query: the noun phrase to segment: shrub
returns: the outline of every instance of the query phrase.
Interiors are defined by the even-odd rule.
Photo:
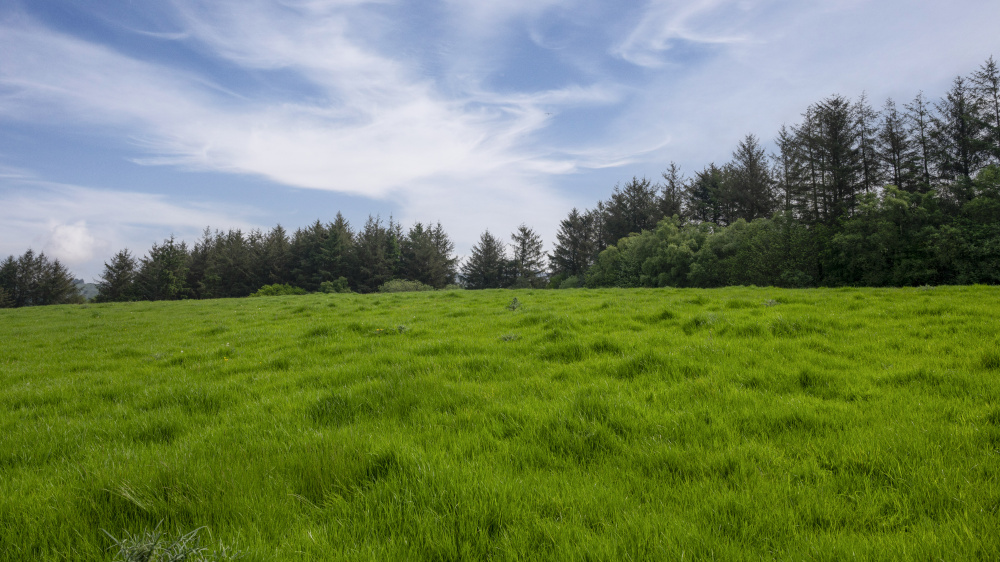
[[[252,297],[271,296],[294,295],[299,295],[306,294],[305,290],[299,287],[295,287],[285,284],[274,284],[262,286],[257,292],[250,295]]]
[[[418,281],[414,281],[399,279],[394,279],[385,283],[378,288],[378,292],[383,293],[409,292],[420,291],[432,291],[434,288]]]
[[[320,284],[319,291],[323,293],[347,293],[351,292],[346,277],[341,276],[336,281],[325,281]]]
[[[571,276],[564,279],[558,287],[560,289],[572,289],[581,287],[582,285],[580,278],[576,276]]]

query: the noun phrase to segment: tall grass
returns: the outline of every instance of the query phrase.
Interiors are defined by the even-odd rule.
[[[245,560],[672,559],[994,559],[1000,556],[1000,291],[986,286],[928,289],[779,290],[775,289],[673,290],[463,291],[367,295],[332,294],[192,302],[86,305],[0,310],[0,560],[113,560],[116,537],[133,537],[155,527],[176,538],[198,529]]]

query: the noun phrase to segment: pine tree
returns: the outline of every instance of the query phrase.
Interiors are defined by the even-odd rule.
[[[186,283],[189,257],[186,244],[182,240],[179,244],[172,235],[160,245],[154,244],[147,254],[141,260],[135,283],[137,297],[142,300],[175,300],[189,297],[191,293]]]
[[[132,256],[128,249],[124,249],[115,254],[110,262],[105,262],[104,269],[97,286],[99,292],[95,300],[99,302],[119,302],[135,300],[135,289],[134,285],[137,272],[138,261]]]
[[[456,260],[452,255],[454,247],[444,232],[443,227],[438,223],[436,227],[426,226],[417,221],[409,230],[401,242],[402,264],[400,270],[401,276],[405,279],[420,282],[440,289],[454,281],[454,269]]]
[[[593,263],[599,250],[594,234],[595,214],[590,212],[580,213],[577,208],[573,208],[567,217],[561,221],[556,236],[556,245],[549,259],[549,265],[553,275],[572,276],[584,275]]]
[[[925,192],[929,190],[933,184],[932,166],[934,161],[933,154],[932,129],[932,114],[931,107],[924,98],[923,92],[919,92],[911,103],[904,105],[907,111],[905,116],[910,134],[914,141],[918,172],[918,191]]]
[[[464,285],[470,289],[480,289],[503,288],[509,284],[509,265],[504,244],[487,230],[482,234],[478,243],[472,247],[470,255],[462,266],[461,275]]]
[[[393,279],[397,257],[393,254],[399,250],[392,231],[395,227],[395,223],[389,222],[392,229],[382,225],[380,218],[369,216],[364,226],[356,235],[353,247],[354,262],[357,268],[354,283],[358,291],[362,293],[369,293],[377,291],[379,286]]]
[[[543,287],[546,281],[544,276],[545,264],[542,239],[531,229],[522,223],[515,232],[511,234],[513,255],[512,262],[514,273],[513,288],[536,288]]]
[[[665,182],[659,189],[659,193],[657,201],[657,214],[660,219],[677,216],[681,219],[684,215],[684,195],[686,188],[686,179],[681,172],[680,168],[675,162],[671,162],[666,171],[661,174]]]
[[[854,105],[853,110],[855,115],[857,131],[857,138],[860,162],[861,187],[865,193],[870,193],[881,186],[881,172],[877,150],[877,139],[880,116],[872,107],[867,98],[867,94],[864,92]]]
[[[783,124],[775,141],[779,153],[771,155],[774,169],[775,188],[777,196],[777,204],[783,212],[789,213],[798,211],[797,215],[803,215],[802,206],[805,199],[805,181],[799,143],[795,133]]]
[[[605,230],[602,240],[604,246],[615,244],[620,238],[654,228],[661,217],[657,203],[657,188],[646,178],[634,177],[623,187],[616,185],[610,199],[606,203],[604,208]]]
[[[894,101],[890,98],[885,101],[881,114],[882,118],[876,141],[876,153],[885,171],[884,175],[893,185],[910,192],[917,191],[917,158],[914,144],[906,124],[904,115],[900,113]]]
[[[725,224],[727,220],[726,214],[723,208],[726,196],[724,192],[726,179],[726,174],[724,170],[711,163],[701,171],[696,173],[685,194],[685,213],[688,217],[697,222],[711,222],[717,224]]]
[[[82,298],[74,282],[72,274],[57,260],[51,261],[42,253],[36,254],[30,249],[19,257],[9,256],[0,265],[0,308],[50,305],[82,302]]]
[[[768,218],[774,209],[773,182],[769,168],[766,153],[754,134],[749,134],[739,144],[733,155],[733,161],[730,167],[729,188],[730,195],[733,199],[734,219],[742,218],[748,222],[758,218]]]
[[[985,133],[986,149],[995,163],[1000,162],[1000,71],[992,55],[972,77],[975,95],[977,99],[978,117],[981,126]]]
[[[985,146],[980,134],[982,127],[976,116],[978,109],[976,100],[965,79],[959,75],[954,81],[951,88],[936,106],[937,113],[932,119],[933,126],[932,135],[939,169],[944,178],[953,182],[951,193],[960,202],[968,200],[967,186],[975,172],[983,165]]]

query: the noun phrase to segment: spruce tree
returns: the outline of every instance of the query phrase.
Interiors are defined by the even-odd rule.
[[[666,170],[662,174],[665,183],[660,187],[657,202],[657,214],[660,219],[667,218],[674,216],[684,217],[684,195],[686,187],[686,179],[681,172],[680,168],[675,162],[671,162]]]
[[[545,264],[542,239],[530,228],[522,223],[515,232],[511,234],[513,256],[511,261],[514,273],[513,288],[536,288],[543,287],[546,281],[544,276]]]
[[[118,302],[135,300],[135,289],[134,285],[137,272],[138,261],[133,257],[127,248],[115,253],[110,262],[105,262],[103,272],[97,285],[98,294],[95,300],[99,302]]]
[[[739,144],[733,155],[733,161],[730,167],[729,188],[730,195],[733,199],[734,219],[741,218],[749,222],[755,219],[769,217],[774,208],[773,183],[766,154],[755,135],[749,133]]]
[[[479,242],[472,247],[470,255],[463,264],[461,270],[461,275],[464,285],[469,289],[481,289],[504,288],[509,284],[509,265],[505,247],[502,241],[486,230],[481,236]]]
[[[881,114],[882,117],[876,140],[876,151],[884,171],[884,175],[891,184],[910,192],[917,191],[917,161],[916,150],[905,121],[905,117],[898,109],[894,101],[890,98],[885,101]]]
[[[594,235],[596,214],[590,212],[580,213],[577,208],[573,208],[567,217],[561,221],[556,236],[556,244],[549,261],[549,266],[553,274],[565,277],[583,275],[594,262],[596,255],[600,251]]]
[[[981,127],[985,133],[986,149],[994,163],[1000,163],[1000,71],[992,55],[972,77],[975,95],[977,99],[978,117]]]

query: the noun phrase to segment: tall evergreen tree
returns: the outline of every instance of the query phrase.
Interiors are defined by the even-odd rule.
[[[633,177],[624,187],[616,185],[610,198],[605,205],[604,211],[605,231],[602,241],[604,246],[613,244],[632,233],[637,233],[654,228],[661,216],[657,202],[657,188],[649,179]]]
[[[877,141],[880,116],[878,112],[874,110],[867,98],[867,94],[864,91],[853,107],[856,121],[858,147],[860,162],[860,173],[861,187],[865,193],[870,193],[881,186],[882,175],[877,150]]]
[[[952,182],[951,195],[960,202],[966,202],[970,197],[968,190],[973,175],[983,165],[985,144],[980,136],[981,126],[977,118],[977,103],[965,78],[958,76],[954,80],[951,88],[936,106],[937,113],[933,119],[932,137],[940,171],[944,178]]]
[[[777,206],[784,212],[788,213],[801,210],[801,203],[804,197],[805,181],[799,144],[795,132],[783,124],[775,140],[778,150],[777,154],[771,155],[774,166],[775,189],[777,194]]]
[[[681,219],[684,215],[684,196],[687,180],[681,172],[680,168],[675,162],[671,162],[666,171],[661,174],[665,182],[660,188],[657,204],[657,214],[660,219],[667,218],[677,215]]]
[[[43,252],[36,254],[30,249],[19,257],[10,256],[0,264],[0,300],[0,308],[36,306],[82,302],[82,297],[74,283],[72,275],[57,259],[50,261]]]
[[[593,263],[599,250],[594,234],[594,224],[596,215],[590,212],[580,213],[577,208],[573,208],[567,217],[561,221],[556,236],[556,245],[548,261],[553,275],[574,276],[583,275]]]
[[[932,166],[934,162],[932,132],[933,121],[932,108],[925,99],[921,91],[917,95],[911,103],[905,105],[906,110],[906,117],[910,134],[914,141],[918,172],[918,191],[925,192],[931,188],[933,184]]]
[[[979,120],[982,128],[985,133],[986,149],[994,163],[1000,163],[1000,70],[992,55],[974,74],[972,78],[973,85],[979,111]]]
[[[697,222],[710,222],[718,224],[724,224],[728,218],[724,209],[726,174],[724,170],[711,163],[701,171],[697,173],[688,186],[685,199],[685,213],[691,219]]]
[[[273,284],[285,284],[292,280],[290,275],[291,245],[286,231],[279,223],[264,236],[262,249],[256,269],[257,275],[257,287]]]
[[[380,218],[369,216],[363,228],[357,232],[353,246],[354,252],[354,262],[356,266],[356,276],[354,280],[358,292],[365,293],[375,292],[383,284],[393,279],[398,259],[398,243],[395,237],[395,223],[391,221],[388,228],[383,225]]]
[[[188,261],[188,253],[186,243],[182,241],[178,243],[173,235],[160,245],[154,244],[147,254],[141,260],[135,283],[138,298],[142,300],[175,300],[190,297],[189,288],[186,284]]]
[[[470,289],[480,289],[505,288],[510,282],[509,265],[504,244],[499,238],[495,237],[487,230],[482,234],[478,243],[472,247],[470,255],[463,264],[461,270],[461,275],[464,285]]]
[[[137,272],[138,261],[127,248],[115,253],[110,262],[105,262],[103,272],[97,285],[98,294],[95,300],[99,302],[118,302],[135,300],[135,289],[134,285]]]
[[[454,247],[443,230],[439,222],[436,227],[426,226],[417,221],[408,231],[401,244],[401,263],[400,273],[403,278],[408,280],[417,281],[436,288],[441,288],[453,282],[456,259],[452,255]]]
[[[522,223],[515,232],[511,234],[513,256],[512,263],[514,273],[513,288],[538,288],[544,286],[546,280],[544,276],[545,264],[542,239],[539,235]]]
[[[885,171],[884,175],[891,184],[910,192],[916,192],[918,186],[917,179],[918,175],[916,149],[905,121],[905,117],[898,109],[894,101],[890,97],[885,103],[881,112],[882,118],[876,141],[876,148],[879,159]]]
[[[741,218],[747,221],[769,217],[774,209],[773,184],[766,153],[754,134],[748,134],[739,144],[733,155],[733,161],[730,167],[731,173],[728,179],[728,192],[733,201],[733,220]]]

